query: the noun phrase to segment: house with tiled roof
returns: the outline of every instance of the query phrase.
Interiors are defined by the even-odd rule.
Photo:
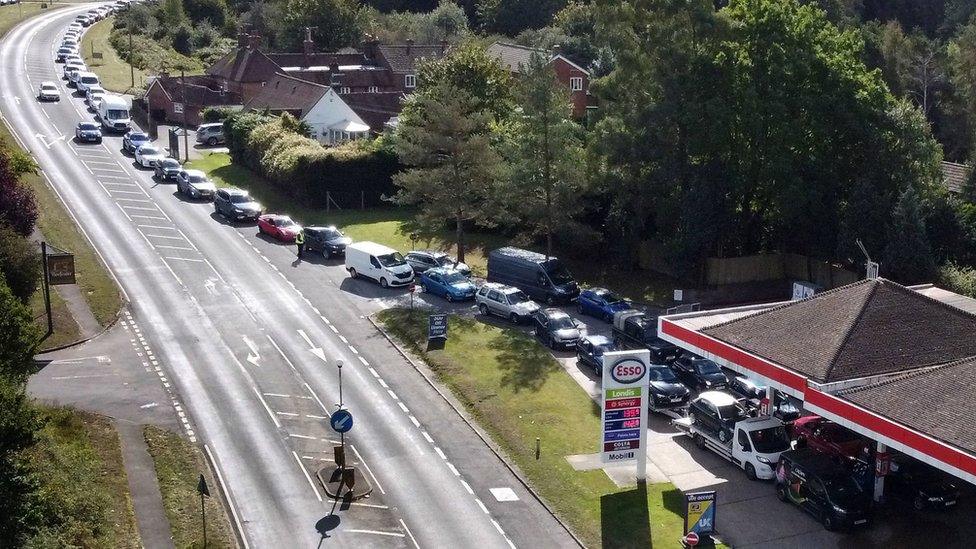
[[[529,63],[530,58],[534,53],[543,57],[553,69],[559,82],[566,86],[570,93],[570,100],[573,106],[573,117],[582,118],[586,116],[588,108],[595,108],[595,99],[589,92],[590,72],[565,56],[557,45],[550,53],[544,50],[503,42],[496,42],[487,47],[487,53],[498,60],[501,66],[516,76],[521,75]]]
[[[147,110],[155,121],[182,124],[185,120],[188,125],[196,126],[202,123],[202,110],[207,107],[240,107],[242,103],[240,95],[225,88],[223,82],[205,75],[188,76],[184,78],[166,75],[162,75],[152,78],[144,96]]]
[[[961,193],[966,183],[972,172],[972,168],[968,165],[945,161],[941,161],[942,175],[942,181],[949,192],[957,195]]]

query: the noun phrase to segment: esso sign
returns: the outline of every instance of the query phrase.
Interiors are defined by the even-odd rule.
[[[622,360],[613,365],[610,370],[611,377],[617,382],[621,384],[631,384],[640,380],[645,376],[647,369],[646,365],[640,360],[630,358]]]

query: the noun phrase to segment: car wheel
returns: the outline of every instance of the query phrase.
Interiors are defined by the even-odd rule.
[[[349,271],[350,277],[354,279],[358,277],[358,274],[355,268],[350,268]]]
[[[547,335],[546,343],[549,348],[553,350],[556,348],[555,341],[552,335]]]
[[[705,448],[704,438],[700,434],[696,433],[693,436],[693,440],[697,447],[701,449]]]
[[[822,521],[825,529],[829,531],[833,531],[837,530],[837,522],[833,515],[829,512],[824,514],[823,521]]]
[[[487,306],[483,303],[478,305],[478,309],[480,314],[484,316],[488,316],[488,310]]]
[[[381,277],[380,279],[380,283],[381,287],[386,288],[390,287],[389,286],[389,284],[386,278],[385,277]]]
[[[924,500],[920,497],[916,497],[913,501],[913,506],[916,511],[920,511],[924,510],[925,506],[925,504]]]
[[[453,302],[454,300],[454,298],[452,294],[451,293],[447,293],[445,296],[446,300],[449,302]]]
[[[725,429],[720,429],[718,433],[718,437],[720,441],[720,442],[725,443],[729,442],[730,436]]]
[[[332,255],[332,253],[328,250],[329,249],[323,248],[322,252],[323,258],[327,260],[331,259]]]
[[[510,321],[514,324],[518,324],[520,323],[520,319],[519,317],[516,313],[512,313],[509,318],[510,318]]]
[[[207,140],[207,144],[210,146],[215,146],[217,143],[217,139],[213,137],[212,137]]]
[[[582,304],[578,302],[577,305],[577,310],[579,314],[584,314],[583,308]]]
[[[787,496],[786,487],[782,485],[777,485],[776,490],[776,495],[779,500],[783,502],[787,502],[788,498]]]
[[[750,462],[745,465],[745,471],[746,475],[749,480],[757,480],[757,476],[755,468]]]

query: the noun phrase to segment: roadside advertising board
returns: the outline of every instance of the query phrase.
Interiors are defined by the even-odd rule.
[[[715,529],[716,509],[716,491],[702,491],[704,492],[685,493],[686,501],[684,529],[685,533],[693,532],[699,535],[710,534],[714,533]]]
[[[648,409],[647,397],[649,354],[648,350],[606,352],[603,356],[602,395],[602,413],[603,425],[601,441],[601,457],[603,463],[616,463],[639,459],[643,465],[646,452],[646,432]],[[638,479],[643,477],[640,465]]]
[[[430,314],[429,319],[428,340],[440,338],[447,339],[448,321],[448,314]]]

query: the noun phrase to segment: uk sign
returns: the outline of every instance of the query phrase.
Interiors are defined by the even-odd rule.
[[[649,352],[645,350],[608,352],[603,355],[602,396],[602,419],[601,458],[604,463],[617,463],[640,459],[642,464],[646,447],[646,429],[648,408],[647,397]]]
[[[685,533],[694,533],[699,535],[712,534],[715,530],[716,506],[716,491],[704,491],[706,492],[685,493],[686,501],[684,528]]]

